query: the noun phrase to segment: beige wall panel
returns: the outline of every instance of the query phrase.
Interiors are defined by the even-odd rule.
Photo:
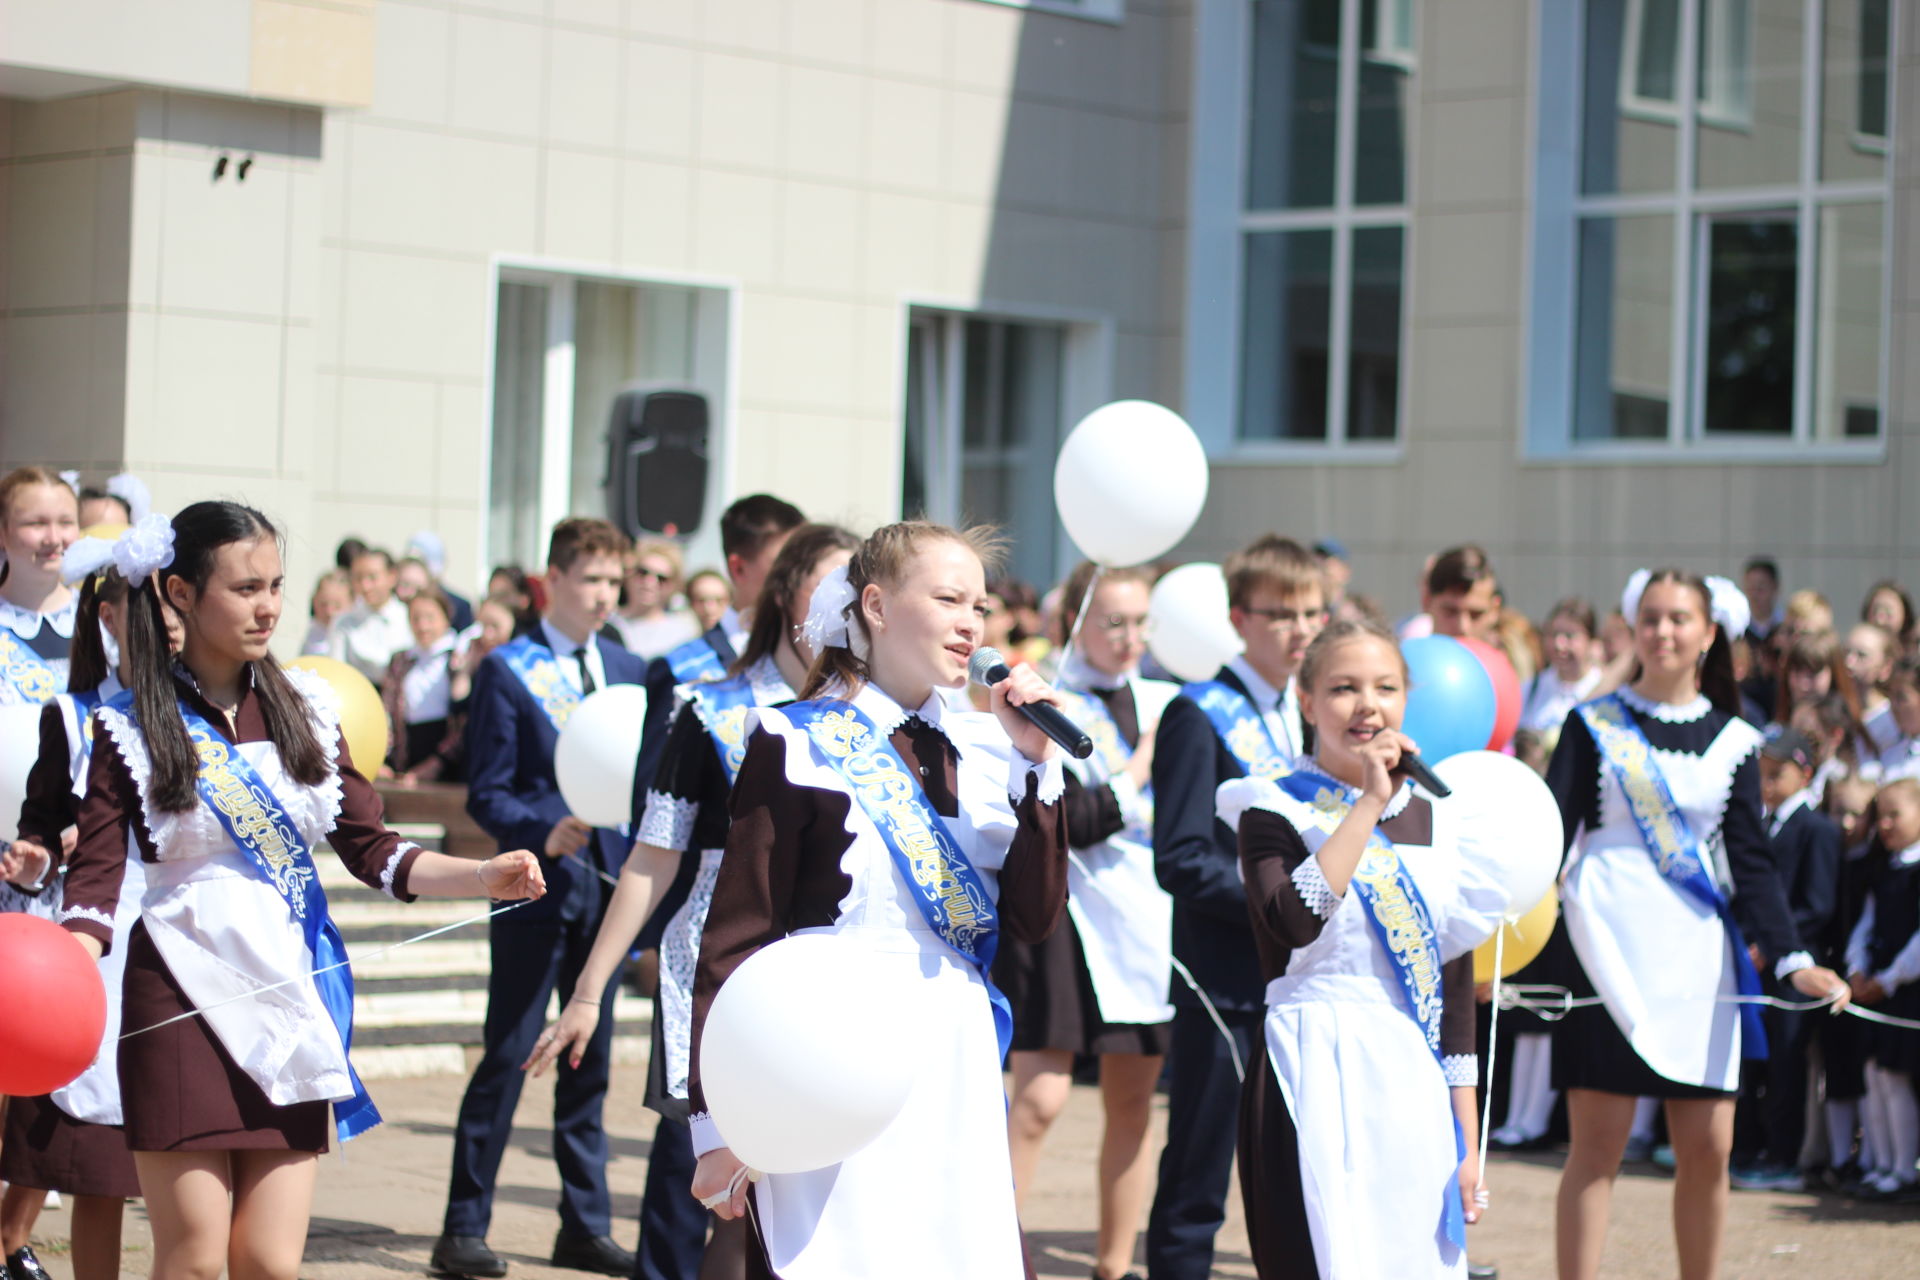
[[[867,180],[876,188],[936,195],[944,188],[945,121],[946,93],[930,85],[875,77],[869,83],[869,113],[863,122],[868,158]]]
[[[1791,554],[1820,550],[1833,554],[1888,555],[1900,544],[1902,531],[1891,516],[1897,480],[1895,467],[1882,465],[1817,467],[1741,467],[1728,469],[1726,492],[1727,539],[1730,547],[1779,547]]]
[[[944,174],[943,189],[948,196],[965,201],[991,204],[996,200],[1012,110],[1004,95],[957,89],[946,93]]]
[[[699,272],[736,277],[752,286],[767,287],[779,279],[779,240],[783,184],[771,178],[701,170],[696,172],[693,238],[693,264]]]
[[[545,153],[544,181],[539,186],[544,205],[540,251],[549,255],[586,262],[612,262],[617,258],[621,212],[621,162],[617,157],[548,148]]]
[[[895,305],[871,305],[860,308],[849,417],[873,419],[891,424],[885,433],[874,433],[865,447],[897,457],[891,465],[897,470],[905,389],[904,351],[905,309]]]
[[[791,181],[784,184],[780,258],[781,286],[793,292],[852,298],[867,294],[863,273],[867,197],[854,188]]]
[[[705,0],[699,5],[700,35],[705,42],[718,47],[768,54],[779,53],[782,47],[788,10],[793,7],[784,0]]]
[[[542,59],[543,36],[539,24],[502,19],[464,11],[454,15],[452,122],[455,128],[526,139],[538,138],[540,132],[544,70]]]
[[[999,144],[999,162],[993,190],[999,203],[1052,212],[1064,212],[1081,204],[1074,187],[1077,111],[1072,108],[1033,101],[1017,100],[1007,105],[1003,138]]]
[[[763,59],[707,52],[699,60],[697,132],[697,153],[703,165],[766,172],[779,169],[781,154],[785,67]]]
[[[125,0],[61,0],[8,4],[5,20],[6,60],[20,65],[58,69],[77,75],[175,85],[226,94],[245,94],[249,89],[250,22],[253,0],[168,0],[164,3],[129,3]]]
[[[626,0],[553,0],[548,11],[556,23],[587,26],[616,33],[622,30]]]
[[[1521,257],[1516,248],[1523,243],[1523,220],[1517,212],[1480,212],[1463,214],[1429,213],[1415,219],[1411,229],[1412,250],[1407,264],[1416,320],[1481,320],[1513,317],[1520,305]]]
[[[324,4],[303,0],[255,0],[252,7],[250,89],[257,96],[341,106],[366,106],[373,99],[375,23],[372,0],[328,0]]]
[[[624,26],[631,35],[643,37],[660,37],[679,42],[691,42],[699,39],[702,6],[687,4],[680,0],[624,0]]]
[[[431,500],[435,486],[435,473],[441,460],[435,444],[438,433],[438,388],[431,382],[348,374],[339,379],[339,420],[336,430],[335,464],[326,488],[343,495]]]
[[[444,381],[439,384],[431,497],[436,506],[466,509],[477,508],[484,490],[486,460],[483,449],[473,446],[487,431],[484,387]]]
[[[862,308],[856,305],[811,298],[799,299],[773,294],[749,294],[741,314],[741,403],[785,410],[831,412],[845,410],[852,402]],[[751,451],[751,436],[742,435],[743,454]]]
[[[127,439],[128,465],[137,471],[161,465],[176,472],[198,470],[210,476],[272,478],[284,465],[279,434],[282,405],[282,324],[175,314],[152,317],[154,362],[151,402],[136,415],[137,389],[130,389]]]
[[[954,13],[971,6],[956,3],[933,6],[892,3],[887,0],[878,0],[871,9],[871,65],[889,78],[908,78],[934,82],[946,80],[949,34]]]
[[[862,276],[868,291],[877,298],[907,295],[932,296],[957,292],[956,282],[946,278],[946,256],[942,251],[951,207],[941,201],[887,193],[871,193],[866,196],[866,227],[859,243]]]
[[[7,123],[9,155],[20,160],[90,152],[107,145],[127,145],[131,138],[128,130],[103,127],[101,116],[109,98],[120,98],[120,94],[90,94],[49,101],[37,102],[21,100],[10,101]]]
[[[867,179],[866,124],[870,111],[867,79],[853,74],[795,66],[786,71],[786,94],[779,124],[782,142],[782,169],[790,176],[854,184]]]
[[[93,372],[105,361],[95,361],[94,350],[100,336],[98,318],[79,313],[29,316],[13,315],[0,320],[0,350],[4,350],[9,376],[0,380],[0,443],[4,443],[3,457],[8,464],[67,456],[81,440],[104,437],[118,422],[96,420],[89,390]]]
[[[693,259],[692,241],[694,177],[686,166],[630,159],[623,164],[617,254],[620,261],[639,267],[677,271],[689,269]]]
[[[946,76],[952,83],[998,93],[1014,82],[1016,73],[1030,69],[1022,61],[1024,15],[1020,9],[996,4],[958,3],[949,6],[949,27],[945,37],[947,51]],[[1035,52],[1035,58],[1045,59],[1050,51],[1043,49]],[[1031,69],[1038,75],[1045,74],[1037,66]]]
[[[470,377],[484,369],[487,358],[486,331],[492,302],[485,269],[477,263],[449,262],[406,254],[362,250],[352,253],[345,265],[343,364],[351,370]]]
[[[209,174],[214,151],[261,152],[319,158],[323,113],[319,110],[234,99],[211,98],[182,92],[142,96],[152,101],[141,105],[141,138],[178,144],[173,150],[206,154]]]
[[[1417,464],[1406,469],[1418,479],[1406,484],[1411,505],[1408,533],[1417,544],[1447,545],[1467,541],[1496,545],[1510,541],[1515,517],[1514,485],[1510,481],[1513,448],[1509,440],[1473,438],[1450,441],[1443,447],[1419,450]]]
[[[794,59],[852,69],[864,69],[869,66],[869,47],[873,8],[884,6],[887,0],[811,0],[804,6],[788,6],[785,51]]]
[[[436,126],[448,123],[451,99],[454,16],[450,10],[409,3],[382,3],[378,16],[372,103],[368,115],[373,118]]]
[[[1418,126],[1421,163],[1415,165],[1419,200],[1422,206],[1461,205],[1485,206],[1492,202],[1521,200],[1527,167],[1523,143],[1526,132],[1526,102],[1518,98],[1468,99],[1428,101],[1420,105]]]
[[[1423,96],[1487,96],[1521,94],[1527,90],[1531,28],[1532,0],[1444,0],[1444,14],[1436,3],[1423,4],[1418,18]]]
[[[629,40],[624,47],[622,76],[624,87],[622,146],[631,154],[690,159],[695,155],[695,122],[699,97],[699,55],[691,49]]]
[[[1439,435],[1496,434],[1511,443],[1517,430],[1515,402],[1518,382],[1518,357],[1514,331],[1510,326],[1428,325],[1415,330],[1403,361],[1411,382],[1406,402],[1418,413],[1418,441],[1423,443]]]
[[[443,181],[439,200],[440,234],[427,244],[438,250],[482,257],[497,252],[530,252],[535,240],[541,198],[538,150],[519,143],[452,136],[440,140]]]
[[[210,181],[211,161],[207,156],[171,149],[163,153],[142,152],[138,163],[159,171],[162,262],[158,279],[160,299],[165,307],[278,319],[285,314],[288,260],[314,247],[289,245],[288,220],[292,175],[270,155],[259,156],[244,183],[237,180],[231,167],[224,180]]]
[[[102,300],[94,268],[100,162],[89,154],[69,159],[49,159],[11,165],[5,233],[11,264],[10,307],[24,309],[86,306]],[[125,214],[115,221],[124,237]]]
[[[548,141],[587,148],[618,149],[621,144],[623,86],[621,80],[623,41],[615,35],[558,29],[550,30],[544,131]]]

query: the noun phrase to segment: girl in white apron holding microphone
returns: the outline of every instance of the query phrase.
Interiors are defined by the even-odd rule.
[[[984,628],[986,539],[912,521],[880,528],[816,591],[809,625],[822,649],[800,703],[757,711],[732,799],[733,818],[703,937],[695,982],[691,1093],[696,1195],[725,1218],[743,1215],[750,1195],[763,1250],[749,1255],[748,1276],[801,1280],[1017,1280],[1028,1272],[1014,1205],[1000,1064],[1012,1031],[1010,1011],[987,977],[1001,935],[1039,941],[1055,927],[1066,902],[1066,855],[1061,772],[1052,744],[1013,705],[1058,699],[1030,668],[1021,668],[993,687],[993,715],[953,710],[941,693],[961,687]],[[903,1109],[875,1141],[838,1165],[807,1173],[770,1175],[750,1189],[705,1103],[700,1056],[705,1019],[721,983],[759,948],[803,929],[834,933],[865,954],[878,982],[905,981],[924,1017],[925,1056]],[[972,919],[959,919],[951,898],[917,886],[900,869],[938,858],[938,882],[958,886]],[[894,834],[906,827],[927,834],[935,852],[909,854]],[[854,753],[874,774],[857,789],[843,770]]]
[[[1093,739],[1095,750],[1086,760],[1068,760],[1064,806],[1069,840],[1069,921],[1037,946],[1004,939],[993,974],[1014,1008],[1009,1125],[1017,1197],[1031,1188],[1046,1133],[1068,1100],[1076,1055],[1098,1057],[1105,1125],[1098,1165],[1100,1212],[1094,1280],[1121,1280],[1129,1271],[1152,1177],[1147,1140],[1151,1103],[1167,1049],[1172,1006],[1166,1001],[1171,972],[1171,900],[1155,879],[1151,842],[1152,802],[1149,786],[1154,737],[1161,713],[1180,687],[1139,677],[1152,573],[1144,568],[1105,569],[1083,562],[1062,587],[1065,629],[1072,635],[1083,601],[1087,612],[1056,680],[1069,718]]]

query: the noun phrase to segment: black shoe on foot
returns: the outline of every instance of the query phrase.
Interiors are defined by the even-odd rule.
[[[1499,1275],[1498,1267],[1493,1264],[1470,1264],[1467,1270],[1469,1280],[1496,1280]]]
[[[610,1236],[586,1234],[563,1229],[556,1236],[551,1262],[553,1266],[617,1276],[630,1276],[635,1266],[635,1253],[619,1246]]]
[[[13,1280],[51,1280],[49,1273],[42,1267],[30,1246],[25,1246],[6,1257],[6,1270]]]
[[[490,1249],[483,1237],[443,1234],[435,1244],[431,1257],[431,1267],[436,1272],[477,1280],[494,1280],[507,1274],[507,1263]]]

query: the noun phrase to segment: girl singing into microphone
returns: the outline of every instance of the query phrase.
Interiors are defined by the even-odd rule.
[[[981,534],[912,521],[881,528],[815,593],[810,623],[823,647],[798,704],[758,710],[732,800],[733,820],[714,891],[695,980],[691,1096],[697,1167],[693,1192],[726,1218],[743,1214],[751,1197],[763,1247],[750,1258],[748,1276],[801,1280],[1015,1280],[1027,1273],[1015,1211],[1000,1066],[1012,1029],[1004,1000],[987,979],[999,933],[1034,943],[1051,932],[1065,907],[1067,866],[1061,773],[1053,744],[1015,710],[1021,703],[1058,701],[1033,670],[1022,667],[993,687],[991,715],[952,710],[940,693],[961,687],[984,628],[985,564],[998,548]],[[838,1165],[810,1173],[771,1175],[749,1190],[704,1099],[700,1060],[702,1029],[715,994],[729,975],[759,948],[801,929],[831,933],[867,956],[878,981],[893,975],[912,984],[931,1036],[921,1073],[902,1112],[870,1146]],[[902,873],[907,854],[893,843],[891,815],[869,806],[900,803],[936,838],[947,876],[978,888],[993,905],[998,932],[972,938],[945,915],[947,899],[929,895]],[[841,769],[849,751],[861,752],[900,775],[895,788],[854,787]]]

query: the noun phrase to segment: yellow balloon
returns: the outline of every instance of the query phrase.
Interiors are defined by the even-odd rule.
[[[1496,941],[1501,943],[1499,978],[1507,978],[1538,956],[1548,941],[1558,916],[1557,892],[1550,886],[1547,893],[1535,906],[1515,920],[1504,921],[1498,934],[1489,938],[1474,951],[1474,977],[1477,984],[1489,983],[1494,979]]]
[[[102,522],[86,528],[81,532],[83,536],[96,538],[110,542],[117,540],[121,534],[125,533],[130,526],[124,523],[116,522]]]
[[[346,663],[329,657],[308,655],[295,659],[289,666],[306,669],[326,680],[341,700],[342,729],[351,761],[357,771],[369,779],[373,778],[387,753],[389,731],[387,714],[379,693],[366,677]]]

